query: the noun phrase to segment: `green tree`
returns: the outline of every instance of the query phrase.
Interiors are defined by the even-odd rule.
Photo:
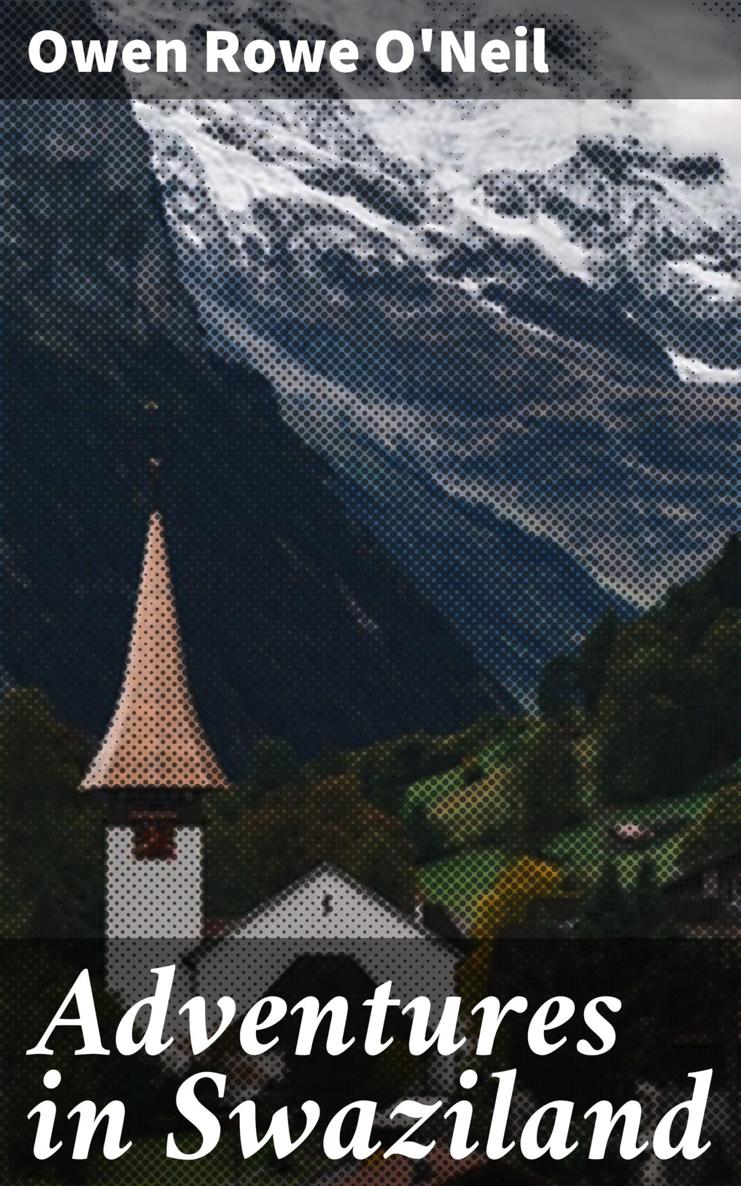
[[[590,716],[596,712],[605,682],[607,669],[618,634],[619,622],[615,609],[609,609],[581,644],[579,659],[579,680],[581,685],[584,709]]]
[[[646,856],[639,865],[631,886],[623,885],[616,861],[608,860],[602,864],[597,879],[584,896],[578,918],[577,933],[580,938],[593,939],[652,939],[670,937],[673,933],[658,880],[655,860]]]
[[[556,655],[545,664],[538,684],[537,695],[538,710],[544,718],[555,719],[564,717],[579,707],[582,697],[581,681],[582,668],[579,662],[573,655]]]
[[[537,725],[515,752],[504,792],[508,808],[508,819],[505,829],[507,844],[515,852],[539,855],[552,835],[579,817],[577,786],[577,761],[570,741],[556,722],[544,722]]]
[[[217,822],[206,832],[206,882],[210,912],[217,915],[241,913],[274,894],[321,863],[330,862],[404,908],[412,907],[416,880],[413,849],[402,822],[369,803],[354,775],[343,775],[320,780],[305,786],[282,786],[280,795],[263,797],[255,809],[244,811],[236,823]]]
[[[630,892],[630,906],[633,917],[633,935],[649,938],[667,938],[675,932],[671,925],[658,877],[656,862],[650,857],[646,856],[639,865],[634,883]]]
[[[596,939],[625,937],[631,934],[634,918],[629,896],[622,884],[616,863],[609,860],[603,863],[595,883],[585,894],[578,920],[577,931],[580,938]]]
[[[3,919],[6,932],[18,927],[24,932],[47,937],[87,937],[102,933],[103,855],[103,828],[95,810],[87,810],[78,788],[91,752],[85,737],[56,719],[47,698],[34,689],[17,689],[8,693],[0,706],[0,809],[2,813],[2,835],[0,839],[0,864],[3,887]]]
[[[737,723],[741,706],[741,562],[738,542],[734,540],[703,576],[669,592],[663,604],[637,621],[620,628],[610,648],[594,719],[597,779],[607,801],[620,802],[685,793],[711,772],[722,768],[738,754],[739,737]]]
[[[615,676],[611,695],[603,700],[596,737],[599,781],[608,800],[618,802],[684,794],[732,755],[733,731],[723,697],[719,670],[707,648],[686,659],[671,642],[644,636],[645,646],[635,646]]]
[[[463,777],[463,782],[465,786],[471,786],[480,781],[486,775],[486,770],[483,764],[476,754],[467,754],[462,759],[460,763]]]
[[[413,847],[415,863],[421,865],[437,860],[445,853],[447,846],[447,840],[445,828],[440,820],[431,816],[425,803],[419,802],[414,807],[407,822],[407,831]]]
[[[407,785],[405,767],[398,753],[390,745],[378,745],[367,751],[363,756],[360,767],[360,776],[362,785],[369,801],[380,809],[395,815],[400,813]]]
[[[350,772],[354,765],[356,758],[352,751],[339,751],[330,750],[322,752],[304,766],[303,771],[306,778],[312,781],[322,778],[345,774]]]
[[[367,749],[361,757],[359,773],[363,786],[370,801],[383,810],[396,814],[400,812],[407,787],[419,777],[421,759],[431,741],[424,735],[412,735],[393,741],[382,742]]]
[[[683,868],[688,869],[741,848],[741,782],[734,779],[721,787],[687,835],[681,851],[680,862]]]
[[[272,792],[284,786],[295,785],[300,776],[300,765],[294,748],[289,742],[275,738],[265,738],[258,741],[254,746],[251,757],[251,783],[258,793]]]

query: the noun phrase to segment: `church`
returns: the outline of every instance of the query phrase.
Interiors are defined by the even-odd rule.
[[[164,519],[157,492],[157,460],[150,461],[153,495],[129,648],[119,698],[105,736],[81,784],[81,794],[102,810],[106,836],[105,907],[106,911],[107,977],[110,989],[124,1001],[138,1000],[151,989],[151,968],[174,962],[183,986],[213,1000],[226,991],[245,1009],[307,956],[330,955],[361,971],[373,986],[390,980],[402,1000],[425,994],[437,1003],[454,994],[460,950],[418,916],[409,916],[340,869],[323,864],[247,914],[216,927],[204,917],[203,852],[204,796],[229,794],[229,783],[199,721],[190,689],[166,543]]]

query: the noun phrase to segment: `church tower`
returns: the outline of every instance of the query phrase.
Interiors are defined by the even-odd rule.
[[[106,937],[109,942],[121,940],[166,940],[177,953],[201,939],[203,907],[202,844],[202,795],[228,786],[197,717],[187,676],[157,487],[158,461],[150,461],[153,497],[131,637],[121,691],[108,731],[81,785],[81,791],[104,809],[106,821]]]

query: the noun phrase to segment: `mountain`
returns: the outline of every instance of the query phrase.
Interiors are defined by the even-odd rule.
[[[186,282],[216,351],[257,364],[274,382],[286,422],[340,474],[348,507],[387,545],[391,539],[409,575],[459,624],[480,660],[520,698],[531,695],[540,663],[584,632],[611,605],[624,614],[653,603],[672,580],[688,578],[714,555],[735,525],[731,487],[734,405],[741,365],[738,347],[738,186],[717,152],[692,153],[663,147],[650,110],[617,104],[388,102],[323,101],[139,104],[136,113],[155,141],[155,163]]]
[[[23,102],[3,104],[5,136],[0,168],[8,233],[3,237],[0,324],[5,381],[4,453],[6,495],[2,531],[6,559],[4,667],[11,682],[41,685],[63,717],[99,737],[111,714],[123,666],[147,517],[146,457],[163,451],[164,511],[192,684],[208,734],[233,775],[242,772],[255,737],[278,734],[305,752],[364,743],[417,729],[449,730],[487,710],[512,710],[514,701],[475,662],[451,625],[397,567],[372,535],[348,516],[328,466],[283,422],[270,384],[253,367],[217,358],[204,342],[196,308],[181,284],[145,135],[122,98],[53,104]]]
[[[640,355],[651,340],[670,356],[695,360],[711,371],[739,371],[741,318],[741,206],[720,155],[714,151],[691,154],[673,153],[641,141],[636,135],[581,136],[570,156],[543,171],[505,169],[484,174],[478,181],[485,205],[499,216],[536,222],[538,218],[553,218],[581,253],[590,284],[583,286],[593,304],[592,316],[579,309],[578,286],[560,282],[575,331],[588,332],[590,320],[603,340]],[[625,338],[625,319],[629,317],[633,340]],[[544,299],[540,307],[554,309],[555,301]]]
[[[738,181],[715,150],[691,151],[684,107],[669,130],[681,148],[669,149],[661,138],[673,105],[646,105],[525,102],[279,101],[136,103],[128,131],[110,135],[123,150],[106,159],[115,200],[103,205],[107,234],[57,235],[58,276],[52,263],[33,271],[38,297],[47,303],[48,275],[66,290],[53,316],[68,320],[75,302],[133,301],[126,324],[156,325],[190,359],[203,330],[211,369],[225,363],[229,384],[269,379],[282,421],[305,445],[345,523],[392,560],[413,595],[445,617],[500,691],[499,702],[530,699],[543,661],[571,646],[611,607],[625,618],[704,566],[733,527],[732,454],[735,386],[741,375],[738,347]],[[135,198],[121,196],[121,170],[136,169],[145,157]],[[80,283],[71,260],[87,250],[95,258]],[[133,242],[144,224],[151,240]],[[709,145],[724,120],[717,112]]]
[[[545,663],[557,650],[571,651],[589,623],[595,622],[612,607],[623,619],[631,616],[622,600],[600,589],[579,564],[556,545],[531,535],[482,507],[451,497],[408,455],[395,456],[368,439],[362,441],[363,481],[346,477],[339,488],[354,519],[368,528],[405,572],[426,589],[488,672],[498,672],[506,686],[524,692],[536,687]],[[410,508],[424,508],[424,513],[410,513]]]

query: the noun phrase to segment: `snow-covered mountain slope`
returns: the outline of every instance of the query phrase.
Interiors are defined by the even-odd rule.
[[[614,595],[642,605],[707,561],[732,528],[732,448],[735,384],[741,375],[739,233],[741,159],[731,134],[741,121],[736,105],[718,104],[704,140],[705,104],[395,103],[372,100],[348,102],[173,103],[136,109],[155,145],[155,162],[186,280],[213,343],[260,366],[279,391],[286,420],[369,500],[382,489],[387,509],[374,525],[380,535],[426,541],[418,548],[402,548],[408,569],[449,612],[453,599],[479,654],[491,661],[492,608],[481,587],[496,580],[478,549],[462,542],[456,578],[443,574],[453,520],[469,540],[491,533],[506,564],[506,523],[545,543],[552,580],[528,588],[527,566],[502,596],[501,614],[540,642],[510,674],[510,685],[522,693],[544,653],[566,644]],[[575,563],[583,573],[582,594],[570,606],[559,592],[559,571]]]
[[[3,683],[42,687],[61,718],[100,738],[114,709],[129,635],[149,505],[146,460],[162,452],[162,500],[190,681],[209,738],[232,777],[244,778],[255,739],[270,735],[294,743],[304,755],[367,744],[415,731],[449,732],[488,712],[514,709],[509,692],[484,673],[453,627],[344,505],[331,467],[284,424],[270,383],[248,366],[228,366],[205,346],[192,303],[182,288],[145,137],[123,94],[116,101],[0,103],[4,133],[0,162],[5,234],[0,237],[0,348],[3,384]]]

